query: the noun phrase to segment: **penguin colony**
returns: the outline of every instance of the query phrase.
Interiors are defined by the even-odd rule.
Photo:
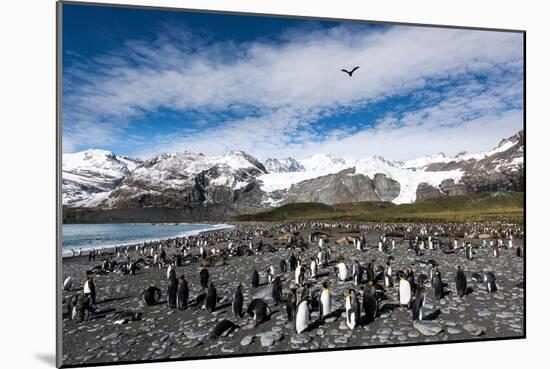
[[[496,224],[385,224],[285,223],[250,226],[242,225],[232,230],[121,247],[110,250],[79,251],[80,258],[86,260],[87,270],[81,275],[67,275],[62,282],[65,307],[65,324],[81,324],[106,319],[113,324],[128,324],[146,319],[152,310],[163,306],[161,313],[188,311],[197,316],[211,316],[216,322],[202,340],[223,338],[240,330],[254,332],[275,318],[285,320],[284,338],[311,332],[333,322],[341,322],[341,328],[353,331],[367,327],[394,310],[403,312],[410,323],[430,321],[437,312],[426,307],[427,301],[452,303],[456,299],[467,301],[474,290],[484,291],[490,298],[500,290],[499,273],[491,269],[491,262],[480,269],[473,269],[469,266],[482,254],[498,265],[499,258],[508,257],[523,258],[523,230],[520,226]],[[102,277],[113,274],[128,279],[151,274],[158,276],[154,283],[143,285],[139,294],[127,297],[122,290],[120,296],[128,299],[124,309],[106,313],[101,305],[105,300],[100,291]],[[222,270],[230,264],[249,271],[238,280],[226,279]],[[450,256],[456,261],[450,270],[449,265],[443,268],[437,259]],[[522,276],[518,274],[515,288],[522,289]],[[269,264],[261,264],[262,255],[269,255]],[[254,264],[247,260],[251,256],[259,256]],[[219,294],[218,283],[226,293]],[[344,256],[352,249],[354,256]]]

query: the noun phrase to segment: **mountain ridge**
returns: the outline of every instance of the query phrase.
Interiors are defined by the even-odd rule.
[[[126,156],[118,156],[109,151],[92,149],[63,155],[63,205],[68,208],[94,208],[103,209],[180,208],[189,209],[189,213],[208,214],[207,208],[215,209],[215,217],[221,214],[231,216],[247,212],[258,212],[280,205],[295,202],[320,202],[331,204],[359,201],[391,201],[397,204],[412,203],[435,197],[453,196],[496,191],[524,191],[524,132],[520,131],[502,140],[491,150],[475,154],[462,153],[451,158],[442,152],[407,161],[396,161],[376,155],[362,159],[346,161],[328,154],[316,154],[301,161],[290,157],[280,159],[270,158],[263,163],[248,153],[236,150],[220,156],[208,156],[187,151],[178,153],[162,153],[146,161]]]

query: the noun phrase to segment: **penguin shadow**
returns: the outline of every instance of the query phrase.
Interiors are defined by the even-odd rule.
[[[423,317],[422,321],[430,321],[435,320],[440,316],[441,312],[441,310],[440,309],[436,309],[436,310],[430,313]]]
[[[311,331],[316,329],[325,324],[326,319],[335,317],[337,318],[341,316],[341,314],[346,310],[342,308],[338,308],[325,316],[326,317],[320,317],[316,320],[310,323],[307,328],[306,331]]]
[[[104,304],[105,303],[114,302],[127,299],[133,297],[131,296],[122,296],[124,297],[111,298],[107,298],[100,301],[96,302],[96,305]]]
[[[400,307],[400,305],[399,304],[391,303],[385,303],[378,309],[378,313],[377,316],[379,316],[386,313],[393,312],[393,310]]]
[[[213,311],[217,311],[222,310],[230,306],[231,306],[231,302],[228,302],[221,305],[217,306],[216,307]]]
[[[93,314],[90,318],[89,320],[93,320],[100,319],[104,318],[111,313],[116,312],[117,309],[113,308],[108,308],[110,309],[100,310],[95,310]]]

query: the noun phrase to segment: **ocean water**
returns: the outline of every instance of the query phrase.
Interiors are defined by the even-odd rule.
[[[62,226],[62,233],[63,255],[70,255],[70,249],[78,250],[80,247],[84,251],[93,248],[102,248],[111,247],[119,245],[125,245],[148,241],[178,237],[196,234],[205,231],[228,228],[232,227],[224,224],[198,224],[180,223],[176,224],[172,223],[146,223],[136,224],[131,223],[127,224],[66,224]]]

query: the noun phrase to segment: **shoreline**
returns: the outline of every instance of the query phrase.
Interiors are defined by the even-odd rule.
[[[61,253],[62,259],[68,259],[83,256],[87,256],[91,250],[100,250],[103,252],[113,252],[116,248],[125,247],[131,247],[139,244],[151,242],[168,241],[184,237],[197,236],[217,232],[231,230],[239,226],[234,224],[220,223],[213,224],[205,223],[177,223],[169,222],[167,223],[125,223],[128,224],[141,224],[139,225],[148,224],[162,224],[166,225],[173,224],[190,224],[205,225],[218,226],[217,228],[192,230],[184,232],[176,236],[165,238],[144,239],[138,242],[134,242],[122,243],[114,245],[102,245],[90,247],[66,248],[63,247],[63,242],[61,239]],[[82,252],[78,255],[71,255],[71,250],[77,251],[80,249]],[[64,224],[61,226],[68,225],[75,225],[74,222],[70,224]],[[86,223],[76,225],[86,225]]]

